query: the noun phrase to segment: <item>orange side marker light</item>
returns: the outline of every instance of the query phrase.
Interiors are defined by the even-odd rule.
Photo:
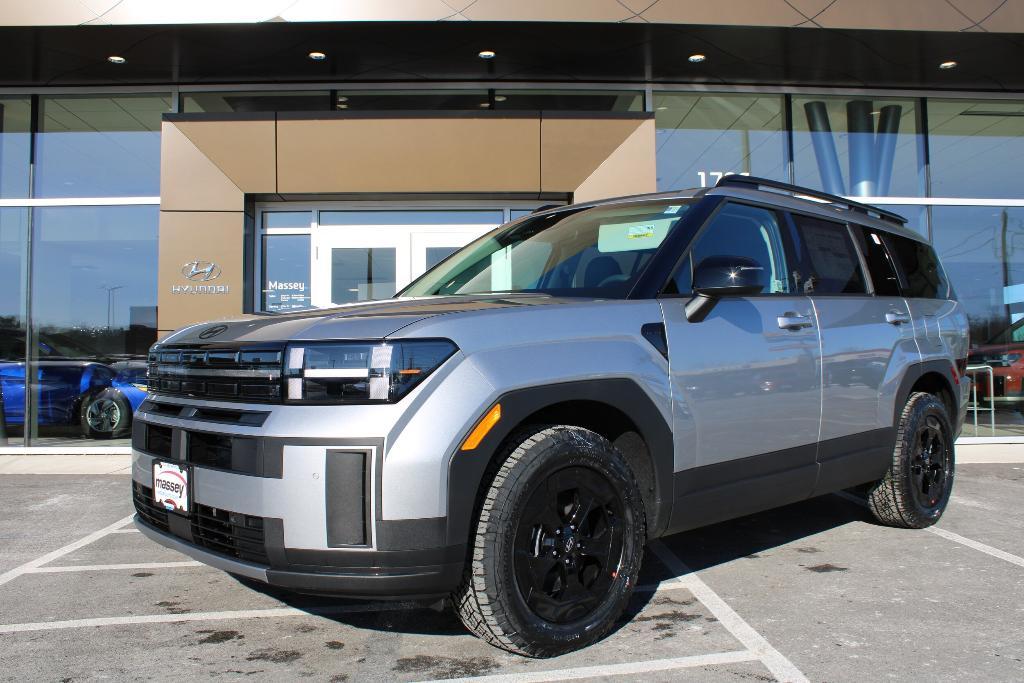
[[[460,450],[465,451],[474,450],[501,418],[501,408],[500,404],[495,404],[493,408],[481,419],[463,443]]]

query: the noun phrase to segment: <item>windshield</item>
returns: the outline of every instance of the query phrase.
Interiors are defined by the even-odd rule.
[[[410,297],[508,292],[534,292],[565,296],[590,296],[621,299],[627,295],[660,245],[674,230],[694,200],[673,199],[565,210],[549,214],[531,216],[487,234],[454,254],[408,286],[399,296]]]

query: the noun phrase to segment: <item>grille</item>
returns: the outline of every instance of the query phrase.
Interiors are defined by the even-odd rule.
[[[264,529],[263,518],[223,510],[195,503],[189,517],[193,544],[219,554],[265,565],[269,563],[264,544]],[[168,512],[152,502],[152,489],[133,481],[133,497],[136,510],[142,519],[152,526],[162,531],[169,532]]]
[[[172,346],[160,348],[149,353],[148,366],[149,391],[154,394],[176,395],[258,403],[280,403],[282,394],[281,390],[282,348],[210,348],[194,346]]]
[[[191,515],[193,542],[215,552],[252,562],[263,564],[269,564],[264,544],[263,518],[256,517],[196,504]]]
[[[168,512],[161,507],[156,506],[153,500],[152,489],[148,487],[143,486],[137,482],[133,482],[133,499],[136,511],[143,520],[152,526],[163,531],[169,531],[168,520]]]

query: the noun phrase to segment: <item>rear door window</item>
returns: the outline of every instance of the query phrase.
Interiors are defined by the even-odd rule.
[[[803,294],[814,295],[862,294],[867,292],[858,254],[845,224],[801,214],[791,214],[800,239],[802,251],[798,276]]]
[[[897,270],[884,240],[884,233],[863,226],[859,226],[855,229],[860,238],[862,252],[864,256],[874,288],[874,293],[879,296],[901,296],[900,284]]]
[[[889,234],[887,239],[903,272],[906,284],[904,295],[910,298],[948,298],[950,294],[948,282],[935,253],[930,245],[905,237]]]

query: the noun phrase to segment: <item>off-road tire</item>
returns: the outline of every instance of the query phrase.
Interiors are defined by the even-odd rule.
[[[451,598],[465,628],[491,644],[511,652],[532,657],[551,657],[584,647],[609,634],[627,605],[639,575],[646,536],[645,518],[640,489],[622,454],[606,439],[590,430],[569,426],[538,426],[515,434],[507,446],[483,488],[477,504],[478,518],[470,539],[469,556],[462,583]],[[531,609],[518,585],[514,559],[515,542],[527,504],[552,474],[568,469],[573,472],[592,470],[605,479],[615,492],[621,507],[622,540],[617,572],[608,572],[612,583],[595,607],[581,618],[563,624],[545,620]]]
[[[891,465],[885,476],[869,489],[867,499],[869,507],[876,519],[884,525],[902,528],[925,528],[934,524],[939,520],[948,502],[952,488],[955,464],[953,431],[946,407],[941,400],[929,393],[917,392],[910,396],[900,416]],[[929,422],[940,429],[943,436],[941,454],[944,480],[941,489],[935,496],[935,504],[924,504],[920,495],[915,495],[915,488],[924,462],[920,457],[922,446],[922,428]]]

